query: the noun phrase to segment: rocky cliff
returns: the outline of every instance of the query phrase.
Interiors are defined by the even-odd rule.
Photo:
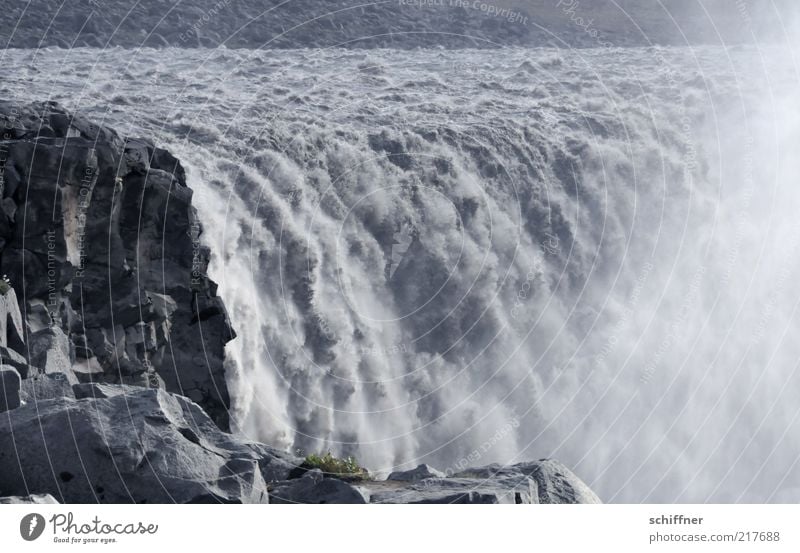
[[[554,461],[483,467],[446,475],[424,465],[377,482],[365,472],[356,479],[310,466],[307,461],[227,431],[229,399],[223,365],[225,344],[234,337],[222,302],[206,272],[210,252],[199,243],[202,231],[180,161],[145,139],[129,139],[51,103],[20,106],[0,102],[0,187],[2,199],[0,226],[0,318],[0,503],[45,502],[401,503],[594,503],[600,500],[570,471]]]

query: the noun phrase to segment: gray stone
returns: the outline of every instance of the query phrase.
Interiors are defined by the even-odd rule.
[[[23,339],[25,332],[16,294],[13,288],[8,290],[5,294],[0,294],[0,345],[7,347],[18,347],[23,343]]]
[[[291,454],[260,443],[247,441],[248,447],[255,452],[264,480],[269,483],[286,480],[290,479],[290,474],[294,471],[303,463],[304,459],[295,456]]]
[[[100,387],[110,397],[75,400],[68,398],[51,399],[23,406],[0,418],[0,490],[7,494],[48,493],[68,503],[102,502],[107,503],[167,503],[210,502],[263,503],[268,501],[267,490],[261,467],[282,466],[286,458],[262,459],[274,452],[271,448],[222,432],[198,406],[186,399],[161,390],[119,386],[119,394]]]
[[[29,366],[26,359],[19,353],[6,347],[0,346],[0,364],[14,367],[19,373],[22,379],[33,375],[38,374],[38,370]]]
[[[454,475],[456,477],[490,480],[495,480],[499,478],[524,476],[532,478],[536,482],[538,491],[538,503],[546,504],[563,503],[569,504],[578,503],[585,503],[590,504],[601,503],[600,499],[580,479],[561,463],[553,460],[541,460],[539,461],[522,463],[506,466],[494,464],[483,467],[470,469]]]
[[[315,471],[309,471],[307,476],[270,485],[270,504],[363,504],[368,503],[368,496],[358,487],[334,478],[326,478],[319,480],[318,475],[310,474]]]
[[[97,383],[80,383],[72,386],[75,399],[83,399],[87,398],[100,399],[105,399],[119,395],[124,395],[129,389],[129,387],[116,385]]]
[[[598,504],[602,503],[598,496],[579,478],[560,462],[552,460],[543,460],[534,464],[535,468],[529,473],[537,481],[539,493],[539,502],[552,504],[557,503],[571,504],[575,503],[586,504]],[[521,467],[526,465],[516,465]]]
[[[405,471],[396,471],[391,473],[387,479],[387,480],[411,482],[421,480],[428,478],[443,478],[445,474],[433,468],[426,464],[419,464],[416,468]]]
[[[387,481],[364,485],[370,496],[371,503],[436,504],[528,504],[537,502],[536,483],[532,479],[522,475],[488,479],[452,478],[433,478],[421,480],[403,486],[397,481]]]
[[[59,504],[59,502],[52,496],[48,494],[33,494],[35,495],[21,496],[14,496],[0,497],[0,504]]]
[[[77,379],[72,370],[72,364],[74,360],[71,343],[63,331],[58,326],[51,326],[30,335],[28,347],[28,359],[30,364],[38,368],[46,374],[60,373],[65,375],[72,384],[78,383]]]
[[[38,375],[22,380],[22,394],[25,402],[37,402],[49,399],[53,399],[65,397],[74,397],[72,386],[67,376],[62,373],[51,373]]]
[[[3,364],[0,368],[0,412],[16,409],[21,406],[21,379],[19,374],[15,368]]]

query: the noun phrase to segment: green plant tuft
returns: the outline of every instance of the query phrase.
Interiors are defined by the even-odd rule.
[[[310,470],[317,468],[321,470],[325,476],[329,476],[339,478],[345,480],[370,480],[371,477],[366,469],[360,466],[355,458],[351,456],[342,459],[334,457],[330,451],[322,455],[312,454],[307,456],[304,461],[303,467]]]

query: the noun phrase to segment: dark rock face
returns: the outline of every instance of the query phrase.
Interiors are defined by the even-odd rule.
[[[160,390],[128,386],[92,384],[96,398],[44,400],[15,409],[0,419],[0,494],[23,495],[29,490],[49,494],[70,503],[100,502],[105,503],[147,502],[170,503],[212,502],[267,503],[267,490],[263,474],[286,477],[293,466],[289,456],[220,431],[199,406],[186,399]],[[93,391],[85,385],[80,385],[81,397]]]
[[[126,139],[52,103],[23,106],[0,104],[2,208],[0,215],[0,265],[14,289],[0,305],[0,319],[6,323],[2,346],[25,356],[27,364],[46,374],[61,373],[85,381],[102,381],[161,387],[190,396],[203,406],[221,428],[227,428],[229,400],[223,366],[224,346],[234,335],[215,285],[206,275],[209,251],[198,242],[203,229],[191,204],[192,192],[187,186],[183,167],[172,155],[143,139]],[[13,353],[0,350],[4,364],[24,365]],[[17,294],[20,299],[22,318],[14,318]]]

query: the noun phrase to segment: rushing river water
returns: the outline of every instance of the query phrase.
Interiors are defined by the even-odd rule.
[[[236,420],[243,431],[262,441],[304,452],[351,454],[378,473],[427,461],[442,470],[554,456],[569,466],[607,501],[800,501],[800,322],[798,316],[800,262],[800,112],[797,108],[798,75],[785,50],[647,49],[450,51],[57,50],[2,52],[2,96],[22,100],[56,100],[130,134],[149,136],[175,153],[185,165],[214,258],[211,268],[239,336],[227,349]]]

